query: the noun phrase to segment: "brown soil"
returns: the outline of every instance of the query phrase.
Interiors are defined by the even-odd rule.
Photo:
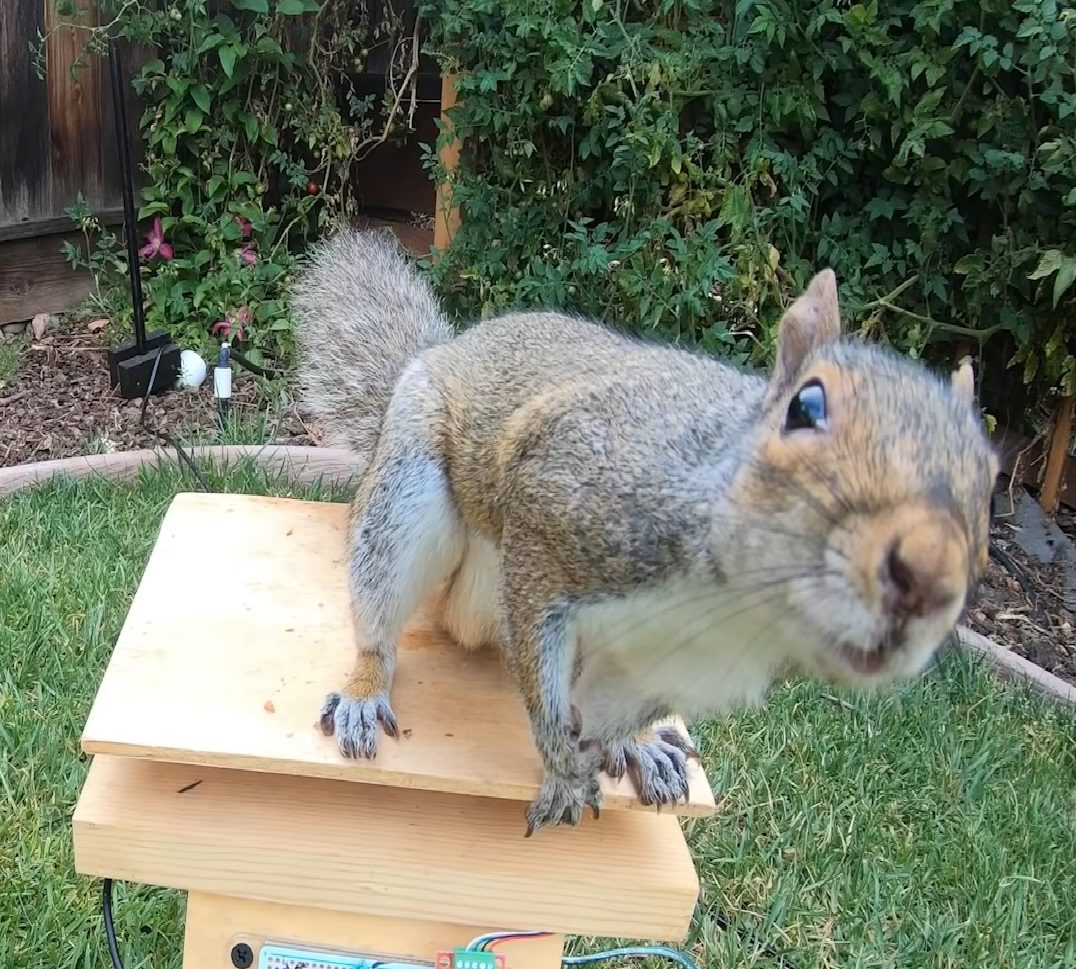
[[[1065,606],[1064,586],[1059,566],[1042,564],[1025,554],[1013,539],[1015,526],[1000,513],[992,530],[992,551],[990,564],[976,601],[969,606],[964,621],[974,630],[1076,686],[1076,616]],[[1076,513],[1063,506],[1056,518],[1058,525],[1069,539],[1076,539]],[[1007,507],[1008,499],[1004,497],[999,505]]]
[[[54,321],[41,339],[29,341],[20,358],[17,374],[0,387],[0,467],[104,451],[152,448],[162,443],[153,430],[158,429],[186,443],[214,443],[221,440],[212,388],[212,370],[198,390],[166,393],[149,398],[143,422],[141,399],[126,401],[112,389],[107,360],[108,347],[116,340],[107,327],[99,333],[89,333],[83,325]],[[262,421],[272,438],[281,443],[312,444],[312,432],[290,407],[272,412],[265,404],[256,378],[234,367],[232,410],[235,420]]]
[[[151,448],[161,444],[154,427],[186,443],[220,442],[211,372],[199,390],[169,393],[150,399],[142,422],[142,400],[124,401],[111,389],[106,354],[114,338],[107,330],[92,334],[80,323],[54,322],[43,338],[28,342],[15,376],[0,387],[0,467],[111,450]],[[972,629],[1076,686],[1076,618],[1065,605],[1059,568],[1040,564],[1026,556],[1013,540],[1014,525],[1001,515],[994,525],[990,567],[976,599],[963,619]],[[318,429],[303,421],[292,405],[269,407],[256,379],[236,366],[233,387],[233,411],[237,418],[260,421],[266,431],[264,438],[280,444],[318,445]],[[1076,539],[1076,513],[1063,507],[1056,520],[1068,537]]]

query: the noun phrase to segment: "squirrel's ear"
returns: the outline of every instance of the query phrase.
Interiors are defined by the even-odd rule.
[[[840,336],[841,326],[835,272],[826,268],[814,276],[803,293],[788,307],[781,319],[778,332],[776,366],[774,377],[778,384],[783,385],[798,371],[809,354],[817,347],[837,340]]]
[[[964,357],[958,368],[952,375],[952,386],[956,396],[970,405],[975,405],[975,385],[973,368],[970,358]]]

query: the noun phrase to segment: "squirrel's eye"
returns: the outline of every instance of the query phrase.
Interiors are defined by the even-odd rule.
[[[816,429],[826,427],[826,405],[824,388],[818,380],[810,380],[797,392],[790,403],[785,422],[785,431],[791,431],[805,429]]]

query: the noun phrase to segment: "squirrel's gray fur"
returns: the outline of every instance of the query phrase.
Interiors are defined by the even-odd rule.
[[[451,330],[432,294],[396,245],[366,245],[361,235],[342,233],[311,247],[308,271],[293,285],[291,297],[296,316],[304,322],[296,332],[299,366],[297,376],[304,389],[304,400],[323,426],[330,444],[349,448],[364,456],[372,453],[393,388],[403,366],[423,349],[451,338]]]
[[[321,722],[346,756],[375,756],[379,726],[397,734],[390,697],[398,635],[414,610],[439,590],[445,626],[462,645],[499,647],[525,702],[546,778],[527,813],[528,829],[578,820],[584,807],[600,805],[599,772],[632,773],[644,803],[671,803],[686,795],[689,748],[674,730],[646,730],[668,715],[701,716],[760,699],[776,677],[792,671],[858,687],[887,683],[922,671],[952,627],[986,562],[989,497],[998,465],[976,410],[970,366],[945,380],[893,352],[841,339],[835,277],[821,271],[781,318],[776,367],[769,377],[745,373],[706,356],[634,339],[562,312],[509,313],[453,335],[425,281],[388,235],[348,232],[317,248],[294,294],[305,399],[334,441],[345,442],[368,462],[352,507],[349,577],[359,644],[353,674],[325,703]]]

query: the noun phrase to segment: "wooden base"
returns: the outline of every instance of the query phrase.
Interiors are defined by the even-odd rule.
[[[566,934],[678,942],[687,934],[700,884],[676,813],[639,809],[631,784],[606,786],[610,809],[573,827],[544,828],[527,839],[523,812],[541,777],[522,708],[495,659],[464,655],[425,617],[413,623],[401,651],[394,702],[406,737],[369,763],[346,762],[312,724],[323,692],[345,673],[352,647],[344,566],[346,509],[345,505],[226,495],[185,495],[174,499],[87,722],[82,746],[94,756],[72,820],[75,866],[81,874],[169,887],[188,892],[185,969],[228,969],[236,943],[254,969],[259,946],[268,941],[429,962],[485,932],[540,930],[552,936],[504,944],[509,969],[552,969],[559,964]],[[713,794],[701,770],[684,813],[713,813]]]
[[[333,948],[348,952],[430,961],[436,951],[465,945],[487,930],[481,927],[367,916],[196,893],[188,895],[183,969],[233,969],[230,953],[235,945],[249,945],[257,966],[258,951],[265,942]],[[508,954],[510,969],[558,969],[564,948],[564,935],[552,935],[542,938],[513,940]]]
[[[490,926],[490,930],[540,930],[598,936],[679,939],[687,932],[699,882],[676,817],[629,811],[606,811],[597,822],[588,816],[578,828],[545,828],[530,838],[523,837],[523,803],[249,771],[233,771],[98,755],[92,764],[75,811],[73,825],[75,866],[80,873],[179,889],[359,914]]]

